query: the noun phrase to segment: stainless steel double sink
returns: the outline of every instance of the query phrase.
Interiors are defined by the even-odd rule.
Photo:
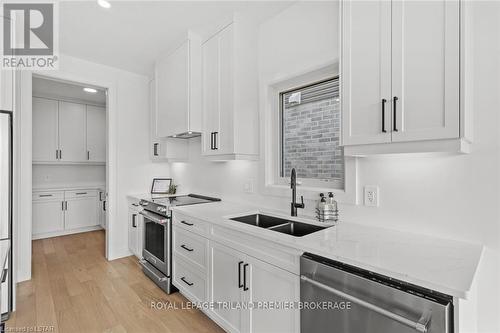
[[[251,225],[286,234],[297,237],[300,237],[328,228],[328,226],[319,226],[276,217],[262,214],[253,214],[249,215],[231,218],[231,220]]]

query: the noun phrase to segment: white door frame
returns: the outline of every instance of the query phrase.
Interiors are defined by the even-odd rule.
[[[107,210],[107,221],[105,255],[108,260],[113,258],[109,258],[111,240],[115,224],[117,213],[116,209],[117,205],[117,183],[116,179],[117,171],[117,131],[116,82],[103,80],[91,80],[72,73],[60,71],[46,71],[35,73],[21,70],[19,77],[19,104],[17,122],[15,126],[16,134],[15,150],[19,152],[18,164],[16,168],[19,174],[17,193],[18,204],[16,213],[18,217],[16,243],[17,251],[17,279],[15,283],[31,279],[32,243],[32,79],[33,75],[59,80],[100,87],[107,89],[107,113],[106,117],[107,125],[107,149],[106,170]]]

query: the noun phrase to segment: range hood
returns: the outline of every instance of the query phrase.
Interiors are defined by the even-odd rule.
[[[170,136],[172,138],[185,139],[189,139],[201,136],[201,134],[200,132],[188,131],[189,132],[185,132],[178,134]]]

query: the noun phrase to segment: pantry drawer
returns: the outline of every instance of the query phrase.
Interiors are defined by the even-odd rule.
[[[64,192],[62,191],[44,191],[42,192],[33,192],[32,196],[32,200],[35,201],[51,201],[55,200],[60,201],[64,200]]]
[[[97,197],[98,195],[98,191],[96,190],[87,190],[83,189],[81,190],[77,190],[65,191],[65,195],[66,199],[76,198],[85,197]]]
[[[173,264],[173,274],[174,278],[173,280],[174,284],[181,292],[185,296],[192,302],[206,302],[208,298],[207,291],[207,281],[206,274],[202,274],[195,269],[194,269],[185,261],[179,256],[175,256]]]
[[[202,236],[207,237],[209,233],[209,224],[200,220],[178,213],[174,211],[173,214],[173,225]]]
[[[173,239],[173,249],[174,253],[179,255],[195,266],[199,269],[203,271],[207,270],[208,256],[208,240],[200,236],[179,227],[174,226]]]

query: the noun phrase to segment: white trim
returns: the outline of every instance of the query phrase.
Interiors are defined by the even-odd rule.
[[[85,227],[71,230],[67,230],[61,231],[38,234],[33,235],[32,238],[33,240],[49,238],[66,235],[74,234],[92,231],[100,230],[104,230],[101,225],[95,225],[97,226]]]
[[[115,81],[97,80],[91,80],[76,74],[59,70],[60,71],[45,71],[37,73],[22,71],[21,76],[19,93],[21,106],[18,110],[19,117],[22,121],[18,120],[18,143],[14,146],[20,153],[19,161],[20,169],[20,183],[18,189],[22,205],[18,205],[16,213],[19,217],[20,225],[23,229],[18,238],[18,249],[27,249],[26,253],[19,251],[17,261],[18,282],[31,279],[32,208],[32,100],[32,76],[42,77],[94,86],[107,89],[107,158],[106,187],[108,192],[107,201],[107,215],[108,226],[106,234],[106,240],[105,255],[108,261],[119,257],[114,253],[110,253],[110,237],[117,222],[116,220],[118,199],[116,195],[118,186],[117,181],[117,121],[116,94],[117,90]]]
[[[261,139],[259,178],[259,190],[262,195],[285,197],[290,196],[290,190],[288,186],[279,184],[279,155],[276,151],[279,146],[279,131],[276,131],[276,127],[279,121],[279,93],[308,83],[320,81],[335,76],[339,74],[338,61],[329,63],[292,74],[287,77],[282,77],[278,79],[269,80],[267,83],[263,83],[263,89],[261,98],[264,104],[260,109],[260,129],[262,140]],[[358,202],[356,193],[357,189],[357,163],[355,158],[346,157],[344,166],[345,170],[345,185],[343,190],[320,187],[314,187],[300,186],[298,189],[299,195],[303,195],[305,199],[315,200],[320,192],[333,192],[339,202],[353,204],[357,204]]]

